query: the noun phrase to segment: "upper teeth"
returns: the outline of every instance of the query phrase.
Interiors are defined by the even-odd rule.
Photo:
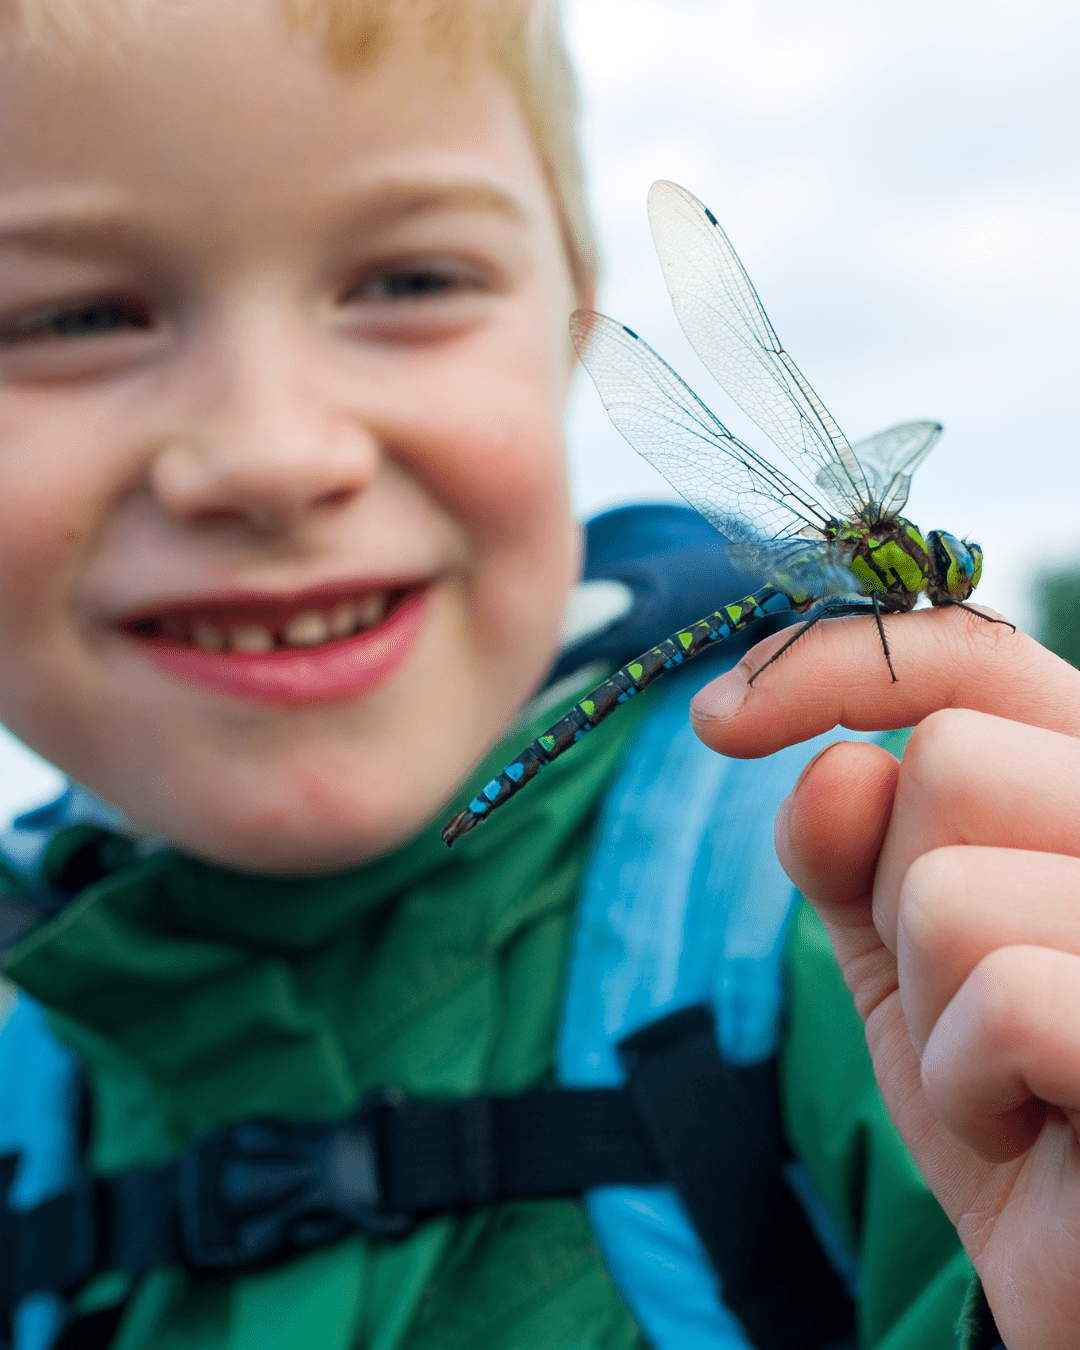
[[[193,628],[192,635],[195,645],[208,650],[220,650],[224,645],[224,637],[218,629],[206,623],[196,623]]]
[[[330,634],[334,636],[346,636],[355,630],[360,620],[360,609],[357,605],[341,604],[334,609],[329,617],[328,626]]]
[[[329,621],[322,613],[313,610],[297,614],[286,623],[283,632],[283,638],[286,644],[301,646],[314,645],[325,641],[330,634],[331,630]]]
[[[270,629],[256,623],[235,628],[228,635],[228,645],[233,651],[253,653],[263,652],[271,649],[275,644],[274,636]]]
[[[388,599],[383,593],[372,593],[355,603],[340,603],[327,614],[315,609],[300,612],[291,617],[280,631],[280,640],[283,645],[300,647],[317,645],[332,637],[338,638],[375,626],[384,616]],[[271,650],[279,643],[274,630],[264,624],[246,623],[229,626],[197,621],[189,629],[192,642],[201,649],[217,651],[226,649],[244,653],[258,653]],[[175,621],[166,621],[161,627],[178,635],[184,626]]]
[[[381,620],[384,614],[386,606],[386,595],[377,593],[373,593],[364,598],[359,604],[357,621],[360,627],[372,627]]]

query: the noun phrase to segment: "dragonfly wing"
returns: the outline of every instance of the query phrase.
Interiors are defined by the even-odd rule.
[[[580,358],[593,379],[613,423],[638,453],[655,466],[683,498],[731,541],[751,543],[817,534],[828,524],[830,512],[771,463],[736,439],[661,357],[633,331],[604,316],[580,309],[571,318],[570,331]]]
[[[793,539],[782,541],[748,541],[733,546],[730,551],[732,559],[739,568],[756,579],[767,580],[788,593],[821,598],[861,594],[861,585],[834,546],[824,541]]]
[[[656,248],[679,324],[705,366],[729,395],[811,480],[827,465],[834,465],[827,492],[831,503],[841,516],[857,516],[869,497],[869,488],[847,440],[834,419],[782,347],[741,262],[712,213],[690,193],[671,182],[656,182],[649,193],[649,214]]]
[[[941,424],[930,421],[917,421],[897,425],[857,443],[851,448],[863,469],[874,502],[879,505],[881,515],[898,514],[906,504],[914,471],[932,450],[943,431]],[[821,476],[830,473],[832,466],[826,466],[814,480],[825,491]]]

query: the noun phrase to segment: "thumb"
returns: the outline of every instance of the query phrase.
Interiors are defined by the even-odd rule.
[[[897,761],[883,748],[866,743],[838,742],[826,748],[808,765],[776,815],[776,849],[782,865],[800,891],[814,905],[827,930],[848,985],[864,1020],[896,987],[896,957],[884,945],[874,923],[871,900],[876,866],[890,817],[899,769]]]

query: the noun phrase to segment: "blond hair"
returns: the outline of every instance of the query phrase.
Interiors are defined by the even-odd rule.
[[[468,70],[470,61],[487,60],[510,84],[539,155],[561,225],[571,277],[580,302],[591,304],[596,282],[596,255],[586,201],[577,133],[577,94],[562,32],[558,0],[282,0],[293,27],[317,31],[327,58],[337,66],[360,66],[375,62],[395,35],[407,27],[424,38],[429,54],[445,59],[449,69]],[[154,5],[171,0],[16,0],[25,44],[37,49],[122,45],[124,32],[149,22]]]

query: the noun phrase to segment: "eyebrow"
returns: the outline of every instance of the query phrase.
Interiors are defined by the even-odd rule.
[[[0,248],[11,247],[45,252],[75,250],[100,246],[104,240],[131,243],[140,223],[132,220],[131,214],[114,202],[66,200],[60,199],[55,204],[33,209],[16,209],[5,212],[0,205]]]
[[[381,230],[420,216],[455,211],[481,211],[498,215],[517,223],[527,223],[532,215],[514,193],[484,180],[464,181],[391,179],[342,192],[338,207],[362,227]],[[5,212],[0,205],[0,248],[9,247],[39,252],[79,251],[99,248],[105,241],[133,246],[151,222],[113,201],[68,199],[49,206]]]
[[[500,215],[516,222],[524,222],[530,219],[530,213],[512,192],[485,181],[463,182],[389,180],[361,194],[371,200],[361,204],[360,214],[368,223],[377,226],[394,224],[416,216],[444,211],[463,210],[485,211]]]

